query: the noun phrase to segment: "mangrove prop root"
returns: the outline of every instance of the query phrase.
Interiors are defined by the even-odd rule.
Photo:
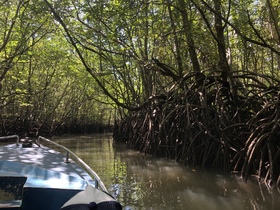
[[[256,175],[268,182],[272,181],[279,186],[280,160],[280,90],[278,89],[279,81],[267,76],[248,72],[244,73],[234,72],[235,89],[234,94],[217,79],[214,74],[205,77],[203,82],[197,82],[195,74],[185,75],[182,80],[175,83],[165,97],[154,97],[147,106],[136,112],[130,112],[126,119],[117,123],[114,135],[116,141],[124,141],[132,148],[159,156],[177,160],[189,165],[211,167],[231,171],[238,171],[246,179],[251,175]]]

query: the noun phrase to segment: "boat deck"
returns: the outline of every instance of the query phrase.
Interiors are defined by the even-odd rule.
[[[66,156],[47,147],[40,147],[35,144],[29,148],[22,147],[22,144],[11,144],[0,147],[0,209],[40,209],[44,210],[56,208],[54,209],[59,209],[66,201],[77,193],[84,190],[89,183],[92,185],[93,181],[87,173],[73,161],[65,162]]]
[[[49,185],[51,181],[56,182],[55,187],[61,187],[65,184],[67,188],[72,187],[72,183],[77,183],[77,179],[81,179],[81,185],[77,188],[84,188],[85,184],[84,181],[91,182],[91,179],[86,172],[73,162],[65,162],[65,155],[58,152],[47,147],[40,147],[35,144],[30,148],[25,148],[20,145],[12,144],[0,147],[0,165],[1,177],[6,173],[10,173],[6,175],[18,175],[23,176],[27,173],[32,179],[36,179],[48,182]]]

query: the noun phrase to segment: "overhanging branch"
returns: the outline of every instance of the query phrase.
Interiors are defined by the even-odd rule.
[[[141,109],[147,105],[149,103],[150,99],[147,100],[141,104],[137,106],[132,106],[125,104],[121,102],[111,94],[98,78],[95,74],[93,69],[88,65],[83,56],[77,45],[80,42],[74,38],[71,34],[66,25],[60,16],[48,0],[44,0],[44,1],[47,5],[53,15],[55,19],[59,22],[67,36],[71,45],[73,46],[77,53],[80,59],[86,70],[92,77],[97,83],[101,88],[105,95],[107,95],[117,106],[121,107],[130,111],[137,111]]]

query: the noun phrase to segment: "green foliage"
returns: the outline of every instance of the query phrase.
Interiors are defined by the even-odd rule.
[[[238,87],[247,87],[247,91],[251,92],[254,85],[259,85],[254,76],[239,77],[233,72],[252,72],[275,78],[275,80],[264,79],[263,84],[267,86],[278,86],[280,60],[279,45],[279,2],[272,0],[249,1],[199,0],[166,0],[162,1],[124,0],[78,0],[49,1],[27,0],[14,0],[0,2],[0,100],[1,116],[4,132],[9,132],[11,119],[20,119],[27,128],[35,127],[44,128],[50,131],[79,124],[112,123],[114,117],[124,118],[133,112],[145,109],[153,98],[160,99],[162,95],[168,98],[173,94],[174,87],[178,87],[180,94],[187,92],[192,88],[193,81],[200,81],[200,73],[213,76],[231,89],[233,97],[237,97],[243,90]],[[184,83],[186,75],[191,75],[192,80]]]
[[[76,122],[77,119],[85,124],[104,123],[112,123],[110,111],[104,114],[102,110],[109,110],[110,106],[104,105],[100,105],[100,101],[104,101],[98,86],[94,83],[88,74],[84,70],[80,60],[77,57],[58,27],[57,22],[53,22],[50,15],[46,9],[46,4],[41,2],[33,1],[16,1],[10,2],[7,1],[0,5],[2,38],[3,41],[0,52],[0,59],[1,69],[0,74],[1,90],[0,101],[2,126],[0,132],[5,133],[28,131],[35,127],[43,132],[50,133],[64,125],[70,127],[72,122]],[[97,112],[93,107],[99,107]],[[102,117],[94,117],[102,114]]]

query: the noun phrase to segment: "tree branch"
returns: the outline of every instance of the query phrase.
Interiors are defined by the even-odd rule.
[[[83,56],[77,45],[77,43],[79,43],[71,34],[66,25],[60,16],[55,10],[53,6],[50,4],[48,0],[44,0],[51,12],[55,18],[60,24],[63,28],[68,38],[71,45],[73,46],[77,53],[80,59],[86,70],[92,77],[100,87],[105,95],[107,95],[116,105],[128,110],[133,111],[137,111],[141,109],[146,106],[149,102],[149,99],[137,106],[130,106],[121,102],[111,94],[94,73],[95,71],[88,65]]]
[[[250,42],[257,45],[270,49],[270,50],[278,55],[280,55],[280,51],[279,51],[272,46],[268,44],[266,43],[268,42],[263,42],[264,39],[262,38],[261,42],[257,40],[252,39],[247,36],[241,32],[239,28],[238,28],[227,20],[227,19],[218,14],[210,5],[203,0],[200,1],[212,12],[217,15],[226,23],[242,38],[246,41]],[[193,0],[191,0],[194,5],[199,9],[200,8],[197,3]]]

